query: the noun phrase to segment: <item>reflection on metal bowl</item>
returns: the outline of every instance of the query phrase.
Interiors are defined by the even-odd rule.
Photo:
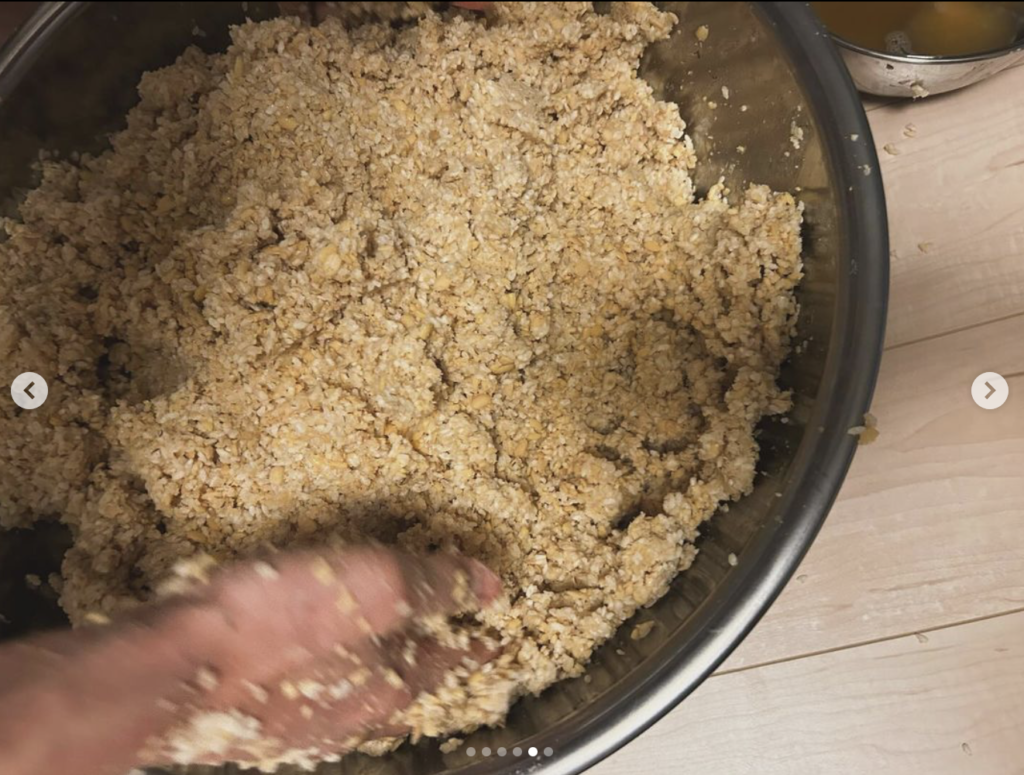
[[[917,98],[944,93],[971,85],[1024,61],[1024,39],[1000,50],[964,56],[932,56],[887,54],[862,47],[832,35],[857,87],[861,91],[880,96]]]

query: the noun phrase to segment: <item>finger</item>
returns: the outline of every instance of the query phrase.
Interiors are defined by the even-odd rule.
[[[445,676],[454,668],[463,668],[469,672],[475,671],[485,663],[495,658],[500,652],[499,646],[491,640],[474,637],[469,642],[466,648],[455,648],[446,646],[431,638],[420,638],[415,640],[416,647],[412,652],[412,659],[407,658],[403,655],[409,653],[408,645],[403,651],[393,651],[392,665],[409,687],[413,697],[424,691],[430,691],[442,682]]]
[[[409,689],[390,672],[382,672],[373,642],[420,616],[458,612],[491,601],[500,590],[498,579],[480,564],[466,558],[443,555],[416,557],[377,548],[280,553],[268,560],[245,563],[213,573],[208,583],[190,596],[169,601],[163,614],[147,613],[158,620],[176,614],[177,627],[163,627],[195,661],[192,674],[185,680],[189,693],[174,714],[179,723],[174,734],[156,752],[166,761],[224,760],[235,747],[231,734],[252,733],[255,739],[242,742],[271,749],[309,729],[302,739],[321,747],[325,736],[307,715],[316,713],[319,705],[296,703],[296,686],[280,682],[281,675],[304,675],[304,681],[320,681],[308,672],[314,667],[332,671],[326,677],[334,683],[365,681],[372,692],[356,701],[333,696],[340,704],[333,712],[334,743],[341,744],[338,733],[366,729],[409,702]],[[363,654],[369,674],[363,674],[362,665],[346,664],[339,654]],[[259,707],[262,695],[269,707]]]
[[[213,764],[228,760],[250,763],[271,760],[286,751],[303,751],[320,759],[343,754],[366,740],[408,734],[409,726],[398,723],[397,716],[421,691],[435,687],[448,671],[458,666],[474,667],[496,655],[494,645],[473,639],[467,649],[454,649],[426,640],[415,640],[399,634],[388,639],[376,647],[366,642],[356,650],[339,649],[299,672],[260,687],[252,684],[245,696],[230,699],[224,695],[212,712],[194,710],[189,720],[171,733],[153,753],[153,760],[184,763],[180,755],[191,745],[191,762]],[[222,736],[196,734],[205,720],[231,717],[244,722],[229,725],[242,730],[258,730],[258,735],[225,739],[232,729],[218,729]]]
[[[479,564],[458,557],[411,558],[377,549],[321,554],[279,555],[280,572],[265,564],[251,563],[225,572],[191,594],[139,609],[108,628],[41,636],[34,642],[0,652],[6,688],[24,701],[12,703],[11,714],[16,721],[25,707],[25,729],[29,733],[43,716],[51,718],[74,745],[66,746],[67,757],[115,767],[138,760],[136,754],[149,738],[176,724],[183,736],[176,737],[175,759],[206,749],[208,757],[221,760],[233,733],[254,731],[248,722],[261,723],[256,704],[246,706],[255,715],[245,715],[238,694],[247,684],[286,673],[289,667],[314,663],[334,637],[370,648],[361,620],[376,638],[371,621],[381,630],[420,614],[451,611],[492,599],[499,589],[497,578]],[[356,728],[366,727],[408,701],[408,691],[392,686],[383,674],[364,716],[352,714]],[[32,762],[60,759],[42,739],[26,733],[19,753]],[[354,610],[344,614],[337,605],[342,589],[358,598],[359,621]],[[43,688],[31,676],[49,678]],[[98,718],[104,734],[96,734]]]
[[[306,666],[299,672],[263,683],[245,682],[243,687],[224,687],[205,698],[206,705],[188,707],[181,717],[181,722],[148,751],[146,760],[151,762],[219,764],[225,761],[265,764],[292,751],[302,751],[321,759],[350,750],[358,744],[377,720],[408,704],[410,695],[404,685],[389,681],[376,655],[376,649],[367,642],[360,652],[340,651]],[[212,734],[207,728],[212,721],[215,728]]]
[[[395,648],[391,649],[393,667],[407,685],[412,698],[417,698],[424,692],[432,692],[444,682],[447,675],[454,670],[461,670],[464,675],[468,675],[499,655],[500,651],[498,644],[486,638],[472,638],[465,649],[446,646],[434,639],[421,637],[416,639],[412,659],[404,657],[411,652],[406,642],[401,650]],[[381,722],[373,731],[373,738],[399,736],[415,733],[418,737],[424,730],[411,728],[407,720],[397,724],[394,718]],[[445,721],[434,718],[431,723],[441,727],[445,726]]]
[[[220,669],[240,679],[260,680],[288,672],[339,647],[351,648],[367,638],[380,638],[405,626],[412,619],[435,614],[452,614],[477,608],[492,601],[500,593],[500,580],[475,560],[444,554],[420,557],[377,548],[288,552],[275,556],[272,563],[251,563],[228,571],[212,583],[214,603],[228,629]]]

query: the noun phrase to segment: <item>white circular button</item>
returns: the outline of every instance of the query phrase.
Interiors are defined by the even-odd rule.
[[[978,376],[972,384],[971,393],[976,404],[984,409],[990,410],[1000,408],[1006,401],[1009,394],[1008,384],[1002,376],[994,372],[987,372]]]
[[[14,401],[21,408],[31,410],[38,408],[46,401],[48,394],[48,386],[45,380],[39,375],[33,372],[26,372],[17,376],[11,385],[11,394]]]

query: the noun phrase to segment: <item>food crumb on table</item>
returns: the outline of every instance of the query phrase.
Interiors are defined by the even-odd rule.
[[[874,443],[881,434],[877,427],[877,418],[868,411],[863,417],[863,424],[848,429],[848,434],[857,437],[857,443],[860,445],[868,445]]]

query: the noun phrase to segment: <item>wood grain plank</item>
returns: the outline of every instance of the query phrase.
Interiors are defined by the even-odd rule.
[[[903,98],[895,97],[882,97],[871,95],[862,94],[861,98],[864,109],[866,113],[870,113],[881,108],[903,101]]]
[[[1024,92],[1024,67],[1017,67],[967,89],[914,102],[904,101],[882,106],[869,113],[888,200],[892,263],[891,303],[887,343],[895,346],[1024,311],[1024,209],[1020,205],[1024,189],[1024,100],[1014,97]],[[906,137],[908,124],[916,128],[914,136]]]
[[[1024,318],[1014,318],[886,352],[873,408],[882,434],[874,444],[861,447],[835,507],[800,568],[771,610],[724,665],[727,670],[950,624],[1024,606],[1024,338]],[[988,412],[973,404],[969,388],[977,374],[992,370],[1007,376],[1011,393],[1006,405]]]
[[[1024,725],[1024,612],[936,631],[919,639],[912,636],[737,673],[714,676],[670,714],[641,737],[590,771],[594,775],[631,775],[640,771],[653,775],[687,773],[743,775],[902,773],[1005,775],[1022,772],[1021,730]]]

